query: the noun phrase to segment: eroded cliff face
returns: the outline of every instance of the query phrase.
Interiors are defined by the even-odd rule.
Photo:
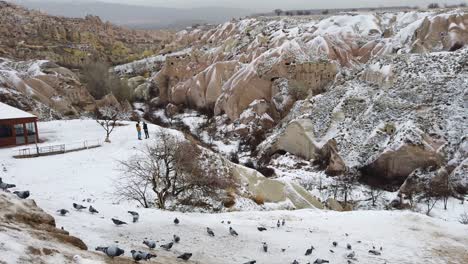
[[[274,134],[260,145],[260,154],[262,158],[270,156],[280,150],[290,152],[309,160],[327,160],[328,154],[321,151],[332,142],[336,142],[336,152],[339,164],[343,164],[341,173],[355,169],[361,173],[363,181],[377,185],[401,185],[414,170],[432,168],[444,168],[457,183],[458,189],[466,192],[466,180],[461,180],[459,175],[464,169],[463,161],[467,158],[463,148],[468,129],[466,103],[466,90],[468,70],[468,50],[464,49],[455,53],[435,53],[422,56],[413,54],[381,58],[371,61],[364,69],[353,72],[354,77],[344,79],[323,94],[298,103]],[[374,74],[380,78],[369,78],[371,68]]]
[[[78,67],[94,60],[106,61],[115,64],[123,63],[156,53],[162,48],[163,42],[171,37],[171,33],[162,31],[150,31],[132,30],[120,27],[101,21],[99,17],[93,16],[88,16],[84,19],[78,18],[69,18],[52,16],[36,11],[23,8],[1,0],[0,5],[0,56],[22,60],[39,59],[47,59],[68,67]]]
[[[204,26],[178,32],[173,42],[165,46],[164,55],[135,63],[117,67],[115,71],[126,74],[152,69],[154,74],[148,81],[155,85],[145,87],[154,91],[145,93],[157,96],[154,102],[180,104],[195,108],[211,109],[215,115],[226,114],[230,121],[236,121],[254,100],[265,100],[276,113],[272,118],[277,122],[289,112],[290,107],[279,108],[275,98],[298,89],[305,90],[306,95],[315,95],[324,91],[333,84],[337,75],[345,73],[347,70],[361,67],[370,60],[384,56],[411,53],[425,53],[439,51],[454,51],[464,46],[467,41],[467,16],[464,9],[437,11],[412,11],[395,13],[353,14],[284,18],[262,17],[231,21],[216,27]],[[285,89],[279,94],[276,85],[277,80],[283,80]],[[378,81],[379,76],[369,72],[368,77]],[[391,85],[385,79],[379,82]],[[160,65],[154,69],[153,65]]]
[[[467,130],[462,117],[467,114],[461,98],[466,98],[465,84],[468,23],[466,9],[441,9],[429,11],[358,13],[328,16],[290,17],[261,17],[230,21],[216,27],[207,26],[176,33],[176,40],[165,47],[171,52],[136,63],[117,67],[116,71],[127,70],[126,74],[148,69],[154,64],[159,67],[135,92],[146,96],[154,104],[209,110],[217,117],[216,124],[225,134],[249,138],[247,142],[263,140],[262,135],[271,135],[258,148],[255,142],[252,153],[261,162],[269,163],[269,156],[286,150],[308,160],[316,160],[329,175],[339,175],[353,171],[360,174],[366,182],[384,185],[401,185],[412,172],[421,168],[446,166]],[[461,160],[451,167],[450,172],[457,167],[457,176],[464,168]]]

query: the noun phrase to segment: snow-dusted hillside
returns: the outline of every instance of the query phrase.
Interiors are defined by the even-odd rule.
[[[70,116],[77,115],[88,106],[94,103],[94,99],[80,82],[78,75],[68,69],[46,60],[39,60],[19,61],[2,58],[0,58],[0,97],[1,101],[30,112],[35,113],[40,119],[54,119],[65,115]]]
[[[181,213],[139,208],[135,204],[124,202],[118,203],[113,195],[115,179],[119,177],[118,161],[129,157],[148,142],[137,141],[133,125],[118,127],[111,137],[112,143],[99,148],[53,156],[19,160],[12,158],[18,148],[0,149],[0,159],[7,171],[0,171],[3,181],[15,183],[18,187],[14,190],[30,190],[32,199],[48,213],[54,216],[59,227],[63,227],[73,235],[82,238],[89,248],[117,243],[128,252],[132,249],[146,249],[142,242],[146,238],[157,240],[158,245],[169,242],[174,234],[181,236],[181,242],[168,252],[157,249],[155,254],[169,259],[182,252],[193,252],[193,257],[188,263],[213,264],[218,263],[235,264],[255,260],[259,263],[281,264],[290,263],[295,259],[302,263],[312,262],[317,258],[327,259],[332,263],[346,263],[348,253],[355,252],[355,263],[463,263],[467,261],[468,242],[466,235],[468,227],[453,221],[448,222],[405,211],[376,211],[336,212],[313,209],[292,211],[237,212],[216,214]],[[101,138],[104,132],[93,120],[39,122],[39,130],[48,145]],[[141,217],[138,223],[116,227],[111,221],[112,216],[131,223],[128,210],[138,211]],[[93,206],[100,211],[96,216],[86,211],[78,212],[71,207],[73,202]],[[60,216],[56,211],[62,208],[69,209],[70,215]],[[315,248],[313,254],[307,257],[303,254],[312,244]],[[238,237],[229,236],[229,225],[239,233]],[[206,227],[212,228],[217,236],[209,237],[206,233]],[[374,246],[382,254],[378,256],[368,253]],[[286,224],[277,229],[276,221],[285,218]],[[267,242],[269,248],[268,253],[262,252],[262,242]],[[175,226],[172,221],[177,216],[181,225]],[[256,229],[261,226],[266,227],[268,231],[260,232]],[[352,250],[346,250],[346,243],[351,244]],[[333,241],[339,242],[336,248],[331,245]],[[150,126],[152,132],[156,126]],[[92,257],[86,253],[86,258]]]

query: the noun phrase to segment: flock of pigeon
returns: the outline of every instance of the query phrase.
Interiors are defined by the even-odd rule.
[[[102,252],[111,258],[119,257],[125,254],[125,250],[115,245],[111,246],[105,247],[100,246],[95,248],[96,251]],[[154,258],[158,255],[146,252],[138,250],[131,250],[130,252],[132,257],[135,262],[152,260],[150,259]],[[73,208],[78,211],[81,211],[88,208],[88,210],[91,214],[97,214],[100,212],[91,205],[88,207],[86,207],[80,204],[73,203]],[[181,239],[178,235],[173,235],[173,242],[161,245],[159,247],[165,250],[168,251],[173,247],[174,243],[179,243]],[[156,242],[149,240],[144,240],[143,244],[147,246],[150,250],[154,250],[156,247]],[[133,224],[139,221],[139,213],[134,211],[127,211],[132,217]],[[188,261],[192,257],[192,253],[188,253],[186,252],[176,258]],[[116,218],[111,218],[111,220],[116,226],[127,225],[129,224]],[[61,209],[57,211],[60,215],[64,216],[70,212],[65,209]],[[181,222],[177,218],[174,220],[174,224],[177,225]]]
[[[14,184],[10,184],[3,182],[3,180],[0,176],[0,190],[7,192],[9,192],[9,189],[14,188],[17,186]],[[19,197],[21,199],[26,199],[30,196],[30,192],[28,191],[14,191],[13,193]],[[6,167],[3,167],[3,171],[6,172],[8,172],[7,171]]]
[[[102,252],[112,259],[124,255],[125,251],[114,244],[113,246],[103,247],[96,247],[96,251]],[[150,259],[157,257],[157,255],[150,253],[137,250],[131,250],[130,252],[132,257],[135,262],[152,260]],[[346,254],[347,263],[350,264],[354,261],[357,261],[355,252],[352,249],[352,245],[348,243],[345,248],[350,252]],[[78,211],[86,209],[92,214],[99,214],[98,210],[92,206],[86,207],[80,204],[73,203],[73,208]],[[159,246],[161,248],[167,251],[171,250],[175,243],[179,243],[181,239],[178,235],[173,235],[173,241]],[[14,188],[17,186],[13,184],[4,183],[0,176],[0,189],[9,193],[8,189]],[[16,191],[12,192],[22,199],[27,199],[30,195],[30,191]],[[154,250],[156,247],[156,241],[144,240],[143,244],[147,246],[150,250]],[[176,258],[187,261],[192,257],[192,253],[186,252]],[[139,222],[139,214],[134,211],[127,211],[132,217],[134,223]],[[381,246],[379,251],[374,247],[367,253],[374,255],[380,255],[383,250]],[[115,218],[111,218],[112,221],[116,226],[127,225],[127,223]],[[305,256],[311,256],[316,247],[312,246],[305,250]],[[318,258],[312,264],[320,264],[329,263],[329,260]],[[235,237],[239,236],[236,230],[229,226],[229,234]],[[276,226],[279,228],[285,225],[287,221],[283,220],[277,220]],[[206,230],[208,236],[215,237],[215,233],[211,228],[207,227]],[[333,254],[336,252],[332,249],[338,247],[338,242],[334,241],[331,248],[328,251]],[[64,208],[57,211],[60,215],[64,216],[70,212]],[[262,249],[266,254],[268,251],[268,246],[267,242],[262,242]],[[256,227],[259,232],[267,231],[267,228],[263,227]],[[173,222],[176,226],[180,224],[180,220],[176,217]],[[255,264],[257,260],[253,260],[243,263],[245,264]],[[300,264],[296,259],[291,264]],[[231,225],[231,221],[227,221],[227,225]],[[4,166],[4,172],[7,170]],[[357,243],[361,243],[361,241],[357,241]],[[283,253],[286,249],[282,249]],[[224,224],[224,221],[220,222]]]

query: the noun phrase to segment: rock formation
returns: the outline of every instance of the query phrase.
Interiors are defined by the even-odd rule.
[[[2,101],[28,111],[33,112],[42,119],[54,118],[61,116],[75,116],[84,111],[92,110],[94,103],[94,99],[89,93],[85,86],[81,84],[78,76],[73,72],[54,63],[46,61],[13,61],[5,59],[0,59],[0,94]]]
[[[114,64],[122,63],[137,59],[146,54],[150,55],[161,50],[164,41],[171,37],[170,33],[161,31],[152,31],[132,30],[116,26],[102,20],[98,17],[90,15],[83,19],[79,18],[69,18],[52,16],[36,11],[23,8],[7,2],[1,1],[0,6],[0,51],[0,57],[16,58],[21,60],[38,59],[47,59],[63,65],[77,67],[96,59],[102,61],[110,62]]]

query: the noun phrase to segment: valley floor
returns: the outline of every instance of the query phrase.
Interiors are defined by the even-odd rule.
[[[57,226],[84,240],[90,249],[117,243],[128,252],[132,249],[146,250],[142,239],[154,239],[159,245],[169,242],[174,233],[181,237],[181,242],[170,251],[156,250],[156,254],[163,256],[175,256],[184,252],[194,253],[190,263],[211,264],[234,264],[255,260],[259,263],[278,264],[292,263],[295,259],[301,263],[313,263],[316,258],[326,259],[333,263],[347,263],[347,255],[354,251],[356,255],[352,263],[461,263],[468,263],[468,226],[406,211],[358,211],[342,213],[322,210],[270,211],[256,211],[213,214],[183,213],[137,208],[135,204],[125,202],[119,203],[114,195],[114,180],[120,176],[119,161],[127,159],[151,141],[137,141],[134,123],[116,128],[111,137],[112,142],[99,148],[53,156],[28,159],[12,159],[19,148],[0,148],[0,161],[8,170],[0,172],[3,181],[14,183],[19,187],[14,190],[30,190],[32,199],[41,207],[56,218]],[[46,141],[43,145],[65,144],[102,138],[105,133],[94,120],[39,122],[40,137]],[[78,212],[71,207],[73,202],[95,207],[100,213],[92,216],[88,211]],[[139,211],[140,222],[133,224],[127,210]],[[110,221],[113,216],[130,224],[117,227]],[[379,257],[367,252],[374,247],[383,249]],[[70,210],[70,215],[60,217],[56,211],[63,208]],[[312,245],[316,248],[311,256],[304,256],[305,251]],[[286,219],[285,227],[276,228],[277,219]],[[229,235],[229,225],[240,234],[237,238]],[[212,228],[217,236],[209,237],[206,233],[206,227]],[[262,242],[267,242],[269,246],[268,254],[262,251]],[[177,216],[182,223],[176,227],[172,221]],[[257,226],[265,226],[268,231],[258,232]],[[150,132],[154,132],[158,127],[150,125]],[[352,250],[345,249],[347,243],[352,244]],[[332,245],[333,241],[339,242],[335,249]]]

